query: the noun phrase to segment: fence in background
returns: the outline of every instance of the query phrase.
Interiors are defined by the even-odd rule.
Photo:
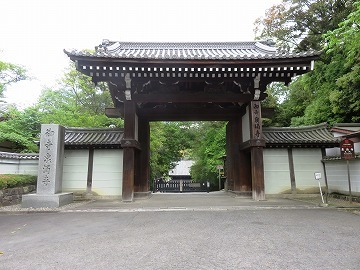
[[[173,193],[182,192],[206,192],[207,190],[207,186],[205,182],[203,183],[193,183],[182,181],[183,180],[178,181],[174,181],[164,182],[159,179],[155,180],[155,192],[175,192]]]

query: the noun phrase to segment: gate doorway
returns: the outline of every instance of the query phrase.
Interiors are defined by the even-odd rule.
[[[154,192],[195,192],[199,191],[203,192],[219,190],[219,172],[221,172],[221,180],[223,180],[224,157],[226,153],[226,126],[227,122],[219,121],[195,121],[177,122],[150,122],[150,128],[151,140],[150,144],[151,184],[151,190]],[[217,166],[221,166],[221,171],[218,170]]]
[[[262,113],[260,101],[266,97],[266,85],[275,81],[289,83],[292,77],[308,72],[312,69],[314,60],[318,58],[319,53],[313,52],[298,54],[290,52],[278,51],[270,43],[261,41],[247,42],[201,43],[147,43],[113,42],[105,39],[93,53],[78,51],[64,51],[76,64],[77,70],[91,77],[94,82],[107,81],[115,107],[106,111],[107,116],[124,118],[124,136],[122,141],[123,155],[123,180],[122,201],[133,201],[134,193],[145,194],[150,191],[149,179],[150,175],[149,157],[150,133],[149,122],[154,121],[228,121],[226,133],[226,175],[233,192],[251,192],[254,200],[265,200],[264,185],[263,148],[265,144],[262,134],[262,126],[261,119]]]

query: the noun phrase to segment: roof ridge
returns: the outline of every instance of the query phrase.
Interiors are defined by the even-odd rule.
[[[114,52],[120,49],[184,49],[200,49],[227,48],[239,48],[256,47],[262,51],[270,53],[276,53],[277,49],[270,44],[269,42],[265,41],[233,41],[209,42],[211,41],[201,42],[142,42],[120,41],[112,41],[104,40],[100,45],[96,47],[96,51],[99,52],[105,51],[110,52]]]
[[[125,129],[121,128],[92,128],[74,127],[66,127],[65,130],[65,132],[77,132],[81,131],[86,132],[101,131],[105,132],[116,131],[122,131]]]
[[[323,123],[312,125],[305,126],[287,127],[265,127],[264,126],[263,131],[271,130],[272,131],[276,130],[287,131],[297,131],[312,130],[316,130],[325,128],[328,129],[328,126],[326,122],[323,122]]]
[[[63,50],[70,58],[75,57],[106,58],[123,59],[171,60],[235,60],[239,61],[246,60],[284,59],[289,58],[293,59],[298,58],[312,57],[317,58],[320,53],[315,51],[311,51],[299,53],[278,50],[271,41],[258,40],[250,41],[204,41],[182,42],[175,41],[159,42],[143,42],[121,41],[112,41],[104,39],[101,44],[95,47],[95,52],[91,53],[87,51],[80,51],[75,49]]]

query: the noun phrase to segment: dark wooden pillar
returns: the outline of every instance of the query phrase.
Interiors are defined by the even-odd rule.
[[[137,160],[137,171],[135,179],[135,193],[145,193],[149,192],[150,188],[149,184],[150,174],[150,127],[149,122],[141,119],[139,119],[138,124],[139,141],[141,149],[138,154],[139,156]]]
[[[131,147],[125,147],[123,150],[123,177],[122,196],[122,200],[125,202],[129,202],[133,201],[134,183],[134,167],[135,153],[135,149]]]
[[[93,171],[93,164],[94,152],[94,148],[90,147],[89,151],[88,164],[87,182],[87,193],[91,193],[92,189],[92,185]]]
[[[251,184],[250,167],[249,163],[250,163],[248,154],[244,151],[239,151],[239,147],[242,142],[242,118],[237,118],[239,119],[229,121],[227,128],[227,144],[228,142],[227,150],[227,155],[229,155],[230,159],[228,162],[228,177],[230,177],[232,185],[232,190],[237,193],[250,192],[252,183]]]
[[[136,110],[135,103],[131,101],[124,101],[124,137],[121,143],[123,150],[123,174],[122,197],[122,201],[129,202],[133,201],[134,187],[135,161],[135,152],[139,145],[136,139]]]
[[[291,188],[292,194],[296,194],[296,187],[295,174],[293,158],[293,153],[292,148],[288,148],[288,156],[289,168],[290,174]]]
[[[251,162],[252,184],[252,198],[255,200],[265,200],[264,181],[263,151],[262,147],[252,147],[251,150]]]
[[[226,176],[228,184],[228,189],[234,191],[234,187],[233,168],[234,164],[233,149],[233,144],[232,137],[233,139],[232,133],[233,123],[234,122],[230,121],[227,123],[226,130],[226,168],[227,168],[226,172]]]
[[[265,142],[262,136],[261,106],[260,101],[252,101],[249,106],[250,118],[250,144],[251,162],[252,184],[252,198],[255,200],[265,200],[264,170],[263,157],[263,147],[265,146]]]

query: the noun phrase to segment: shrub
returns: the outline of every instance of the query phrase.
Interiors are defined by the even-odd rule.
[[[19,187],[28,185],[32,185],[36,184],[37,177],[32,175],[16,174],[0,174],[0,190],[8,188]]]

